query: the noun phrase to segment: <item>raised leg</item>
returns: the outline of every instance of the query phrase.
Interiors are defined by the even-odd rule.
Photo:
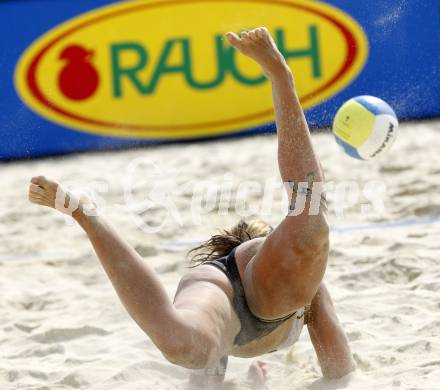
[[[251,309],[258,316],[269,319],[281,317],[311,302],[319,287],[325,271],[328,251],[328,228],[325,216],[325,210],[321,196],[323,181],[323,174],[312,144],[309,130],[295,87],[292,73],[267,30],[264,27],[245,33],[240,37],[232,33],[227,34],[230,43],[240,51],[260,64],[265,74],[272,81],[273,98],[278,136],[278,157],[280,174],[284,183],[290,183],[292,207],[303,202],[304,209],[287,216],[261,246],[255,257],[249,263],[245,272],[244,285],[248,302]]]

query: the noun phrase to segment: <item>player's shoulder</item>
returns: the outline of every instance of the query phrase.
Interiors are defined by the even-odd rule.
[[[189,270],[181,279],[179,285],[179,289],[191,286],[197,283],[209,283],[220,288],[225,291],[228,296],[232,296],[233,292],[232,284],[227,275],[217,267],[209,264],[209,262],[197,266],[189,269]],[[235,253],[236,261],[240,274],[244,273],[247,264],[255,255],[265,238],[257,238],[245,242],[238,246]]]

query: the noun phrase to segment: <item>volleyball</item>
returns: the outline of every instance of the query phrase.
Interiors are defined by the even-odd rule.
[[[385,102],[377,97],[369,96],[359,96],[349,100],[339,108],[334,119],[333,127],[333,131],[336,141],[349,156],[361,160],[368,160],[376,158],[385,154],[390,148],[395,140],[399,123],[396,115],[392,108]]]

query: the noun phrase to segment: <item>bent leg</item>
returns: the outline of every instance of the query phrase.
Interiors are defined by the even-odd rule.
[[[223,335],[226,325],[226,319],[220,321],[216,318],[216,314],[224,305],[215,305],[221,301],[216,298],[219,293],[215,294],[207,288],[198,289],[190,298],[191,305],[178,305],[170,300],[160,280],[152,268],[148,266],[138,254],[122,240],[112,228],[100,219],[87,217],[81,215],[74,217],[87,233],[94,248],[104,268],[127,311],[171,363],[188,368],[204,368],[206,365],[216,363],[221,356],[224,340]],[[199,296],[204,296],[204,302],[196,300]],[[231,306],[228,300],[227,305]]]
[[[87,234],[102,265],[123,304],[130,315],[161,351],[167,359],[176,364],[184,366],[198,366],[203,363],[206,342],[189,343],[188,340],[200,339],[197,329],[192,325],[185,311],[177,310],[174,306],[160,280],[152,268],[147,265],[137,252],[133,249],[119,236],[115,230],[100,217],[92,217],[83,212],[83,204],[88,201],[75,199],[75,203],[79,206],[73,214],[74,218]],[[41,177],[33,178],[29,191],[29,198],[32,203],[55,208],[56,194],[59,188],[58,184]]]

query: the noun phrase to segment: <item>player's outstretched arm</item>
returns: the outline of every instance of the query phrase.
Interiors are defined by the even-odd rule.
[[[322,284],[312,302],[307,325],[310,336],[320,364],[323,375],[330,379],[336,379],[344,376],[355,370],[355,365],[346,335],[338,319],[329,293],[324,284]]]

